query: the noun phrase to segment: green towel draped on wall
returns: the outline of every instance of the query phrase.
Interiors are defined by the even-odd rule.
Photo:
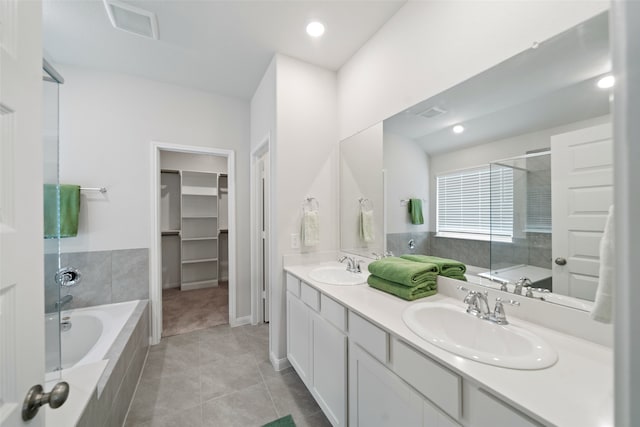
[[[45,184],[43,193],[44,195],[44,238],[73,237],[77,236],[78,228],[78,222],[80,207],[80,185],[63,185]],[[59,200],[60,202],[59,209],[60,214],[59,221],[60,226],[58,230],[58,187],[59,189]]]
[[[412,224],[417,225],[424,224],[423,214],[422,209],[422,199],[410,199],[408,203],[408,208]]]

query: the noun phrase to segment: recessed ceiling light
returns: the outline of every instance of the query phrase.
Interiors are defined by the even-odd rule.
[[[612,75],[607,75],[598,80],[597,85],[599,88],[603,89],[607,89],[613,87],[615,83],[615,77]]]
[[[459,134],[463,133],[465,129],[464,126],[460,125],[455,125],[452,129],[454,133]]]
[[[312,22],[311,22],[307,25],[306,30],[307,34],[312,37],[319,37],[323,35],[325,31],[325,25],[318,21],[314,21]]]

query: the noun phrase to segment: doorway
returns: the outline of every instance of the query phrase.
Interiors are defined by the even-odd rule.
[[[235,214],[234,155],[233,151],[200,147],[190,147],[160,143],[152,143],[152,183],[151,193],[152,227],[151,264],[152,342],[157,344],[162,337],[185,333],[222,324],[235,324]]]
[[[253,225],[252,230],[253,265],[252,296],[255,316],[252,323],[268,323],[270,319],[270,288],[269,284],[270,270],[270,193],[270,172],[269,149],[269,138],[265,138],[263,142],[252,154],[252,191],[253,195],[252,208]]]

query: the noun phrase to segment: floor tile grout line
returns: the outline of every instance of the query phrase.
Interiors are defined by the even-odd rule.
[[[276,405],[271,391],[262,372],[258,366],[255,354],[254,355],[254,360],[259,373],[262,379],[263,385],[266,390],[271,402],[277,417],[281,416]]]

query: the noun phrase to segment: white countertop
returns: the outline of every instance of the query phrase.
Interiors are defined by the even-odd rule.
[[[363,316],[395,336],[400,338],[464,377],[475,382],[518,409],[534,418],[543,420],[546,424],[564,427],[613,427],[613,353],[610,348],[552,330],[518,319],[509,312],[508,316],[511,323],[535,333],[552,346],[558,352],[558,362],[550,368],[539,370],[517,370],[492,366],[466,359],[448,352],[427,342],[411,331],[402,320],[402,313],[409,306],[418,302],[445,302],[457,305],[464,309],[464,304],[459,300],[440,294],[410,302],[372,288],[367,285],[339,286],[320,283],[309,278],[308,272],[320,265],[340,265],[334,262],[321,264],[288,266],[285,270],[357,313]]]

